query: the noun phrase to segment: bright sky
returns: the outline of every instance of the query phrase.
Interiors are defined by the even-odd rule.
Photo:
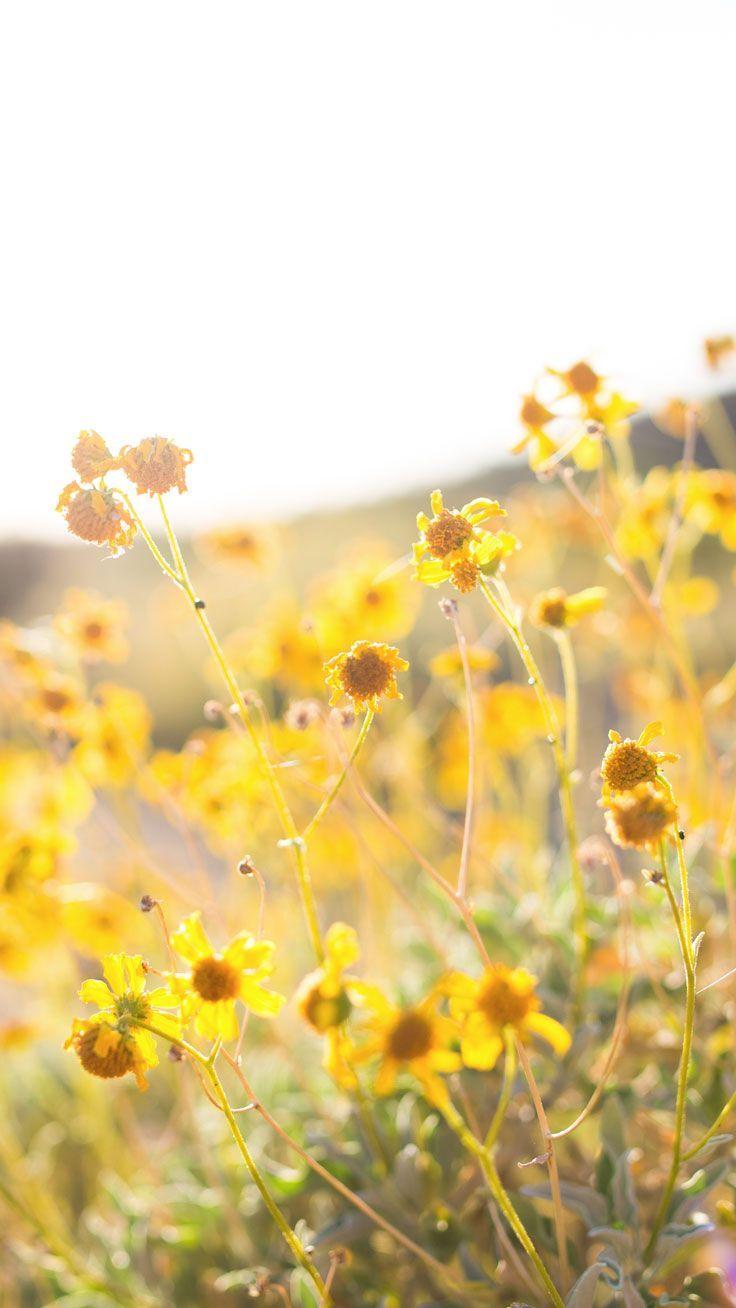
[[[733,57],[736,33],[734,0],[462,0],[279,0],[191,3],[187,0],[26,0],[3,7],[0,28],[2,235],[0,433],[2,530],[63,535],[52,505],[68,474],[68,450],[79,428],[93,426],[115,444],[162,432],[195,449],[191,495],[176,505],[180,521],[270,514],[435,482],[488,462],[513,442],[517,400],[546,362],[564,367],[583,354],[644,399],[704,382],[698,347],[703,335],[736,328]]]

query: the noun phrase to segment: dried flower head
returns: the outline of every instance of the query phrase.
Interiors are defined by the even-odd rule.
[[[137,530],[135,522],[127,507],[114,491],[97,488],[83,488],[74,480],[63,489],[57,504],[57,511],[62,513],[71,532],[82,540],[101,545],[108,545],[113,554],[117,554],[132,544]]]
[[[80,432],[72,452],[71,460],[74,470],[83,483],[91,483],[104,476],[118,466],[118,461],[112,454],[103,438],[94,430]]]
[[[563,589],[558,587],[542,592],[535,597],[530,606],[529,615],[532,622],[538,626],[559,629],[574,625],[585,615],[597,612],[602,608],[608,593],[603,587],[591,587],[569,596]]]
[[[166,493],[176,487],[180,493],[186,492],[185,471],[194,458],[190,450],[181,448],[169,439],[159,436],[144,438],[137,446],[125,446],[120,452],[120,467],[135,486],[139,494],[147,493],[151,496]]]
[[[396,673],[407,669],[410,664],[399,655],[397,648],[385,644],[360,641],[353,644],[349,650],[330,659],[324,666],[326,682],[332,692],[330,703],[335,705],[344,694],[350,699],[355,709],[369,708],[374,711],[381,711],[380,698],[397,699],[402,698],[397,686]]]
[[[624,793],[611,796],[608,800],[605,818],[606,828],[613,841],[619,846],[651,851],[655,851],[667,832],[676,821],[676,808],[668,792],[650,782],[642,782]]]
[[[312,699],[291,700],[284,716],[284,720],[288,728],[297,731],[303,731],[308,729],[313,723],[319,719],[320,711],[319,703]]]
[[[636,741],[629,738],[623,739],[617,731],[609,731],[609,744],[602,759],[601,770],[604,796],[627,791],[644,782],[657,782],[661,763],[677,761],[678,755],[667,752],[649,750],[649,742],[662,733],[662,723],[656,722],[647,726]]]

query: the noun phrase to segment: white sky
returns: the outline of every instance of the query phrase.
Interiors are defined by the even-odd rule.
[[[191,494],[176,505],[180,520],[267,514],[435,481],[487,462],[513,442],[517,397],[546,362],[565,366],[583,353],[643,398],[703,382],[698,345],[704,334],[736,328],[734,109],[735,4],[730,0],[471,0],[199,1],[14,0],[0,18],[1,177],[0,360],[1,530],[63,535],[52,502],[68,475],[68,449],[78,429],[93,425],[114,445],[160,431],[195,449]]]

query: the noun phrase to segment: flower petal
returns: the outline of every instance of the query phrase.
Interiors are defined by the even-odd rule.
[[[561,1056],[567,1052],[571,1044],[571,1037],[567,1030],[556,1020],[542,1013],[536,1012],[527,1015],[523,1024],[524,1030],[530,1030],[541,1037],[550,1044],[554,1051]]]
[[[90,979],[83,982],[78,991],[78,996],[84,1003],[95,1003],[101,1008],[105,1009],[110,1007],[114,997],[112,992],[104,981],[97,979]]]
[[[201,924],[201,913],[197,911],[183,919],[176,931],[172,934],[171,941],[173,948],[187,961],[193,963],[204,957],[211,956],[214,952],[207,934]]]

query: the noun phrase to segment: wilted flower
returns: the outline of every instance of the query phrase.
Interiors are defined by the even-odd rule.
[[[615,843],[620,846],[652,851],[656,850],[667,831],[676,822],[676,808],[668,793],[650,782],[643,782],[624,792],[608,797],[605,817],[606,829]]]
[[[609,744],[602,759],[601,770],[604,796],[630,790],[643,782],[654,782],[658,779],[661,763],[677,761],[678,755],[668,752],[649,750],[649,742],[662,733],[662,725],[659,721],[646,726],[636,741],[629,738],[623,739],[617,731],[609,731]]]
[[[114,491],[100,488],[83,488],[74,480],[63,489],[57,504],[57,509],[64,516],[70,531],[82,540],[110,547],[112,553],[117,554],[132,544],[137,530],[135,522],[126,505]]]
[[[166,493],[176,487],[180,493],[186,492],[185,471],[193,459],[192,451],[181,448],[169,439],[159,436],[144,438],[137,446],[126,446],[121,450],[119,465],[128,478],[133,482],[139,494],[147,493],[151,496]]]
[[[106,955],[103,961],[104,980],[89,980],[84,982],[79,991],[79,997],[86,1003],[96,1003],[101,1010],[91,1018],[83,1020],[75,1019],[71,1034],[65,1045],[73,1047],[86,1071],[103,1078],[118,1078],[132,1071],[141,1090],[146,1088],[145,1070],[158,1064],[158,1059],[154,1036],[144,1026],[154,1025],[163,1036],[178,1037],[182,1031],[179,1019],[162,1010],[178,1007],[180,998],[167,987],[159,987],[145,994],[146,973],[141,957],[119,953]]]
[[[71,460],[74,470],[83,483],[91,483],[104,476],[118,466],[118,460],[114,457],[103,439],[96,431],[81,431],[72,452]]]

